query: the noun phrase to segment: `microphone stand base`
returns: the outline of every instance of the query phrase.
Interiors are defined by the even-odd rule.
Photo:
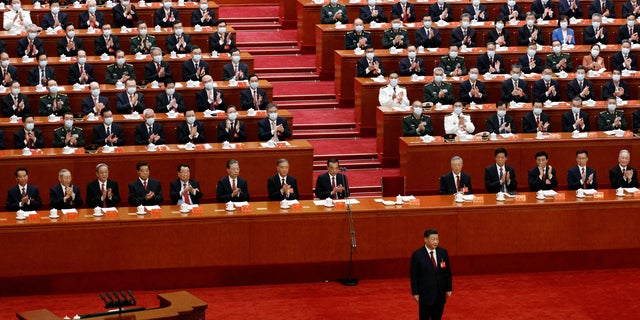
[[[343,278],[337,279],[338,282],[345,286],[357,286],[359,282],[359,280],[355,278],[349,277],[347,278]]]

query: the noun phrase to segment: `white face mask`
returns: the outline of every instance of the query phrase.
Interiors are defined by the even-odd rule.
[[[477,6],[476,7],[480,5],[480,0],[473,0],[472,2],[473,6]]]
[[[408,57],[411,58],[415,58],[416,56],[416,52],[414,51],[410,51],[412,52],[408,52]]]
[[[1,63],[2,67],[6,67],[5,68],[9,66],[10,62],[9,60],[2,60]]]
[[[221,33],[226,33],[226,27],[224,26],[220,27],[218,27],[218,32]]]
[[[12,4],[12,9],[15,11],[19,11],[21,8],[20,4]]]
[[[543,78],[545,81],[550,81],[552,77],[553,76],[549,74],[545,74],[544,73]]]
[[[437,2],[440,6],[441,5],[445,3],[445,0],[437,0]]]
[[[68,120],[64,120],[64,126],[68,129],[72,128],[73,126],[74,121],[72,120],[66,119]]]
[[[39,66],[43,68],[47,66],[47,61],[45,60],[41,61],[39,61]]]
[[[527,50],[527,54],[531,57],[534,57],[536,53],[536,50],[532,49],[528,49],[530,50]]]
[[[488,49],[487,54],[489,57],[493,57],[495,56],[495,52],[497,51],[494,50],[489,50]]]
[[[154,124],[155,120],[155,118],[147,118],[146,121],[147,124],[151,126]]]
[[[616,104],[608,104],[607,108],[609,112],[614,112],[616,108]]]
[[[576,79],[579,81],[583,81],[585,77],[585,75],[583,74],[576,74]]]
[[[620,81],[621,77],[621,75],[619,74],[613,74],[612,76],[612,80],[617,82]]]
[[[49,87],[49,92],[53,94],[56,94],[58,91],[59,90],[57,86],[53,86]]]
[[[423,21],[423,24],[425,28],[430,28],[432,23],[432,21]]]
[[[27,131],[33,131],[34,127],[34,123],[27,123],[25,127]]]
[[[389,82],[390,86],[395,87],[398,85],[398,79],[396,78],[392,79],[390,79]]]
[[[622,54],[624,55],[628,55],[630,52],[630,48],[623,47],[621,50]]]
[[[189,124],[194,124],[196,119],[196,117],[194,116],[188,116],[187,119],[186,119]]]
[[[204,88],[208,90],[214,89],[213,88],[213,82],[207,82],[205,83],[204,84]]]
[[[232,61],[236,63],[240,61],[240,57],[239,55],[235,55],[233,56],[232,57]]]
[[[130,4],[130,1],[122,1],[121,4],[126,7],[127,6]]]
[[[497,113],[498,117],[504,117],[506,114],[506,110],[498,110]]]
[[[458,53],[457,51],[452,51],[454,52],[450,52],[449,55],[450,58],[455,59],[457,57]]]
[[[564,21],[562,22],[560,22],[560,26],[562,29],[566,29],[568,25],[568,23]]]
[[[496,24],[496,29],[500,31],[503,30],[504,26],[504,24],[500,23],[501,24]]]
[[[147,30],[146,28],[144,29],[139,29],[139,32],[140,36],[144,37],[145,36],[147,35]]]
[[[78,57],[78,60],[79,64],[85,64],[87,59],[86,57]]]
[[[275,121],[277,119],[278,115],[278,113],[276,112],[272,112],[274,113],[269,113],[268,116],[271,121]]]
[[[553,46],[552,50],[554,54],[555,53],[556,54],[561,53],[561,46]]]
[[[100,89],[92,89],[91,92],[92,96],[97,97],[100,95]]]
[[[237,112],[232,112],[227,115],[229,120],[233,122],[234,121],[237,119]]]
[[[157,63],[158,63],[162,61],[162,56],[160,55],[155,55],[157,56],[153,56],[153,61]]]
[[[454,110],[453,110],[456,115],[458,115],[462,114],[462,108],[460,107],[454,107]]]
[[[470,73],[469,75],[469,79],[473,81],[477,80],[478,76],[478,74],[476,73]]]
[[[516,5],[516,1],[510,0],[507,2],[508,6],[513,7]]]
[[[135,93],[136,93],[136,88],[134,87],[128,87],[127,90],[128,93],[132,95]]]
[[[96,10],[96,7],[94,6],[90,6],[92,7],[88,7],[88,12],[91,14],[95,14]]]
[[[166,94],[169,95],[174,95],[175,93],[175,88],[167,88],[166,90]]]
[[[68,38],[73,38],[75,35],[75,31],[68,31],[67,34]]]
[[[52,14],[54,14],[54,15],[59,13],[59,7],[52,7],[51,10]]]
[[[368,5],[371,6],[375,6],[376,2],[375,0],[368,0]]]
[[[463,28],[468,28],[469,24],[469,21],[463,21],[462,20],[461,25]]]
[[[511,76],[512,79],[515,80],[519,80],[520,76],[520,74],[518,73],[513,73]]]
[[[163,4],[165,8],[170,8],[172,7],[172,3],[170,2],[164,2]]]
[[[526,20],[526,23],[528,27],[530,27],[534,25],[535,21],[536,20],[531,19],[527,19],[529,20]]]
[[[578,107],[572,107],[571,110],[572,108],[572,113],[577,114],[581,113],[580,112],[580,108]]]
[[[417,116],[421,116],[423,111],[421,107],[414,107],[413,109],[413,113]]]
[[[119,65],[123,65],[125,62],[125,58],[119,58],[117,59],[116,60],[117,64]]]
[[[201,60],[202,56],[201,54],[194,54],[192,57],[194,61],[199,62]]]
[[[354,29],[355,29],[356,32],[362,32],[364,28],[364,26],[362,25],[356,25]]]
[[[29,32],[28,34],[28,38],[32,40],[36,38],[37,37],[37,33],[35,32]]]
[[[540,115],[542,113],[542,109],[540,108],[535,108],[534,107],[533,112],[536,115]]]
[[[107,125],[111,125],[113,122],[113,117],[104,117],[104,123]]]
[[[437,83],[439,83],[443,81],[443,76],[439,75],[435,75],[437,76],[434,76],[434,81]]]
[[[392,23],[392,27],[395,31],[396,30],[400,29],[401,25],[401,23]]]
[[[12,88],[11,91],[12,94],[17,96],[20,93],[20,89],[18,88]]]
[[[596,21],[592,22],[592,25],[594,29],[598,29],[600,27],[601,23]]]
[[[635,22],[634,20],[627,20],[627,26],[632,28],[634,26]]]
[[[367,60],[368,59],[370,60],[374,58],[374,54],[373,52],[370,52],[366,53]]]
[[[254,81],[250,82],[250,87],[253,89],[257,89],[259,85],[259,82],[257,81]]]
[[[200,4],[200,9],[203,10],[207,10],[208,8],[208,4]]]
[[[597,49],[593,49],[591,50],[591,54],[593,57],[597,57],[599,55],[600,51]]]
[[[109,37],[111,35],[112,31],[111,29],[107,29],[103,30],[103,35],[107,37]]]
[[[181,36],[183,33],[183,29],[181,28],[177,29],[174,29],[174,31],[177,36]]]

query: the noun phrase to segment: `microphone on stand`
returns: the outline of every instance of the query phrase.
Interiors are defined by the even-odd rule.
[[[343,179],[344,195],[345,202],[346,206],[347,220],[349,225],[350,247],[349,253],[348,272],[348,276],[345,278],[339,278],[337,281],[346,286],[354,286],[358,285],[359,280],[352,275],[353,255],[357,250],[356,235],[352,212],[351,210],[349,197],[350,195],[349,187],[346,179],[346,175],[343,174],[342,179]],[[348,168],[344,167],[340,167],[339,170],[342,172],[346,172]]]

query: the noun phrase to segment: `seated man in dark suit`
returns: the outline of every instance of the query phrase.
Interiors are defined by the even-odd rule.
[[[503,101],[498,101],[496,104],[496,108],[497,112],[493,115],[486,119],[486,131],[490,133],[502,134],[511,133],[516,133],[516,128],[514,124],[514,120],[512,116],[507,115],[507,104]]]
[[[450,44],[460,47],[461,46],[472,47],[476,47],[476,30],[470,27],[469,28],[471,18],[470,18],[469,14],[463,13],[461,16],[461,25],[451,31],[451,35]]]
[[[145,145],[152,144],[161,145],[166,143],[165,135],[164,133],[162,124],[155,122],[155,112],[151,109],[148,108],[144,110],[143,115],[145,122],[138,125],[135,130],[135,143],[138,145]]]
[[[0,52],[0,84],[8,88],[14,81],[18,81],[18,68],[10,64],[9,56],[7,52]]]
[[[177,9],[172,7],[172,0],[162,0],[163,7],[155,11],[154,16],[154,25],[159,26],[166,28],[171,27],[175,21],[179,20],[179,14]]]
[[[244,122],[237,120],[238,115],[235,106],[229,105],[226,111],[227,119],[221,122],[217,126],[217,141],[220,142],[228,141],[229,142],[243,142],[247,140],[247,134],[246,134]]]
[[[606,28],[602,24],[602,16],[598,12],[592,15],[592,24],[586,27],[583,33],[583,43],[586,44],[591,45],[599,43],[604,44],[608,44],[608,37]]]
[[[542,61],[539,55],[537,55],[537,45],[534,43],[528,45],[527,54],[523,55],[518,58],[518,63],[522,66],[522,70],[524,74],[535,73],[541,73],[545,66]]]
[[[241,54],[239,50],[234,48],[230,52],[231,58],[231,62],[223,66],[223,73],[222,80],[227,81],[233,79],[239,81],[243,80],[247,80],[250,73],[249,66],[239,60],[241,60]]]
[[[495,74],[505,74],[504,64],[504,60],[502,56],[496,53],[496,45],[492,42],[488,42],[486,48],[486,53],[478,56],[477,61],[477,65],[480,74],[484,74],[488,73]]]
[[[611,81],[607,81],[602,88],[602,100],[604,100],[611,96],[625,100],[630,100],[629,92],[629,88],[627,83],[621,80],[621,71],[613,69],[612,72],[612,77]]]
[[[142,113],[145,109],[144,94],[140,92],[137,92],[137,86],[135,80],[131,79],[126,81],[126,91],[121,92],[116,95],[116,110],[118,114],[130,114],[134,112]]]
[[[99,163],[96,167],[96,179],[88,183],[86,196],[88,208],[96,208],[94,207],[108,208],[117,206],[120,202],[120,198],[118,184],[116,181],[109,179],[109,168],[107,164],[103,163]]]
[[[497,148],[494,153],[496,163],[487,167],[486,166],[484,174],[485,186],[488,193],[508,192],[513,194],[517,189],[517,184],[515,171],[513,167],[506,165],[506,163],[508,156],[507,150],[503,148]]]
[[[267,185],[269,200],[273,201],[290,200],[298,200],[298,188],[296,180],[294,177],[289,175],[289,161],[283,158],[278,160],[277,165],[277,169],[278,173],[268,178]]]
[[[533,192],[541,190],[552,190],[558,186],[558,182],[555,168],[547,164],[549,156],[545,151],[538,151],[535,155],[537,166],[528,171],[528,176],[529,190]]]
[[[630,54],[631,50],[631,42],[625,39],[622,42],[620,51],[615,53],[611,57],[611,68],[614,70],[637,70],[637,58],[634,54]]]
[[[392,6],[391,15],[400,17],[403,22],[416,22],[416,15],[414,5],[405,1],[400,1],[396,3]]]
[[[205,142],[205,137],[204,124],[201,122],[196,120],[196,116],[195,111],[191,110],[187,110],[185,113],[185,121],[179,124],[176,130],[178,143],[201,143]]]
[[[442,40],[438,29],[432,27],[432,18],[428,13],[424,13],[422,20],[423,24],[423,28],[417,29],[415,35],[416,41],[415,45],[419,47],[419,46],[423,46],[425,48],[438,48],[442,44]]]
[[[39,84],[45,87],[50,79],[56,79],[55,72],[53,68],[47,66],[48,62],[47,59],[47,55],[41,53],[38,57],[38,66],[34,67],[29,71],[28,75],[27,86],[36,86]]]
[[[459,156],[455,156],[451,158],[451,171],[447,173],[440,177],[439,182],[440,183],[439,192],[442,195],[449,194],[464,193],[469,194],[473,194],[471,182],[471,177],[467,174],[462,172],[463,163],[463,159]]]
[[[594,90],[593,83],[591,80],[585,78],[586,76],[586,69],[581,65],[577,67],[574,79],[567,83],[567,96],[570,101],[575,97],[579,97],[583,100],[594,100],[596,99],[593,94]]]
[[[478,68],[472,67],[469,71],[469,79],[465,80],[460,85],[460,100],[465,103],[469,103],[473,102],[479,104],[485,102],[488,98],[484,83],[478,80],[479,72]]]
[[[24,127],[15,131],[14,134],[14,149],[24,149],[26,146],[30,149],[36,149],[45,148],[45,144],[42,132],[41,130],[34,127],[34,117],[26,114],[23,118]]]
[[[204,76],[210,74],[209,65],[206,61],[202,60],[202,49],[198,46],[193,46],[191,53],[191,59],[184,61],[182,65],[182,69],[183,81],[201,81]]]
[[[28,171],[25,167],[20,167],[15,170],[16,180],[18,184],[8,190],[6,201],[6,211],[16,211],[20,210],[27,211],[37,210],[41,208],[41,199],[39,193],[38,187],[34,185],[28,185]]]
[[[170,182],[170,193],[171,203],[174,205],[180,205],[184,203],[188,205],[199,204],[203,194],[200,190],[199,181],[190,178],[190,166],[187,164],[178,164],[177,169],[178,179]]]
[[[136,7],[129,1],[124,3],[121,1],[112,8],[112,12],[114,25],[115,28],[122,28],[123,25],[128,28],[132,28],[136,26],[138,19]]]
[[[160,181],[155,179],[149,178],[150,172],[150,165],[145,162],[138,162],[136,165],[136,170],[138,175],[137,179],[129,184],[128,202],[130,206],[134,206],[136,207],[140,205],[146,206],[159,205],[163,203],[162,189]]]
[[[219,20],[217,27],[217,32],[213,33],[209,37],[209,51],[211,52],[215,51],[218,53],[230,53],[231,49],[236,49],[235,35],[231,32],[227,32],[227,25],[225,20]]]
[[[511,79],[504,80],[501,87],[502,95],[502,100],[506,102],[512,102],[510,101],[521,102],[525,102],[529,101],[529,88],[526,82],[521,79],[521,67],[518,63],[511,66]]]
[[[510,0],[505,4],[499,8],[499,17],[502,21],[519,20],[524,20],[526,16],[526,10],[521,9],[521,7],[517,5],[515,0]]]
[[[316,198],[323,199],[329,198],[336,199],[341,199],[349,197],[350,192],[346,175],[340,173],[339,161],[335,158],[331,158],[327,160],[327,172],[322,174],[317,177],[314,193]]]
[[[72,85],[78,83],[84,85],[96,81],[94,73],[94,69],[92,65],[86,63],[87,59],[86,51],[82,50],[78,50],[77,57],[77,63],[69,65],[68,70],[68,84]]]
[[[497,18],[494,22],[495,28],[488,31],[486,38],[486,42],[492,42],[500,46],[510,46],[510,40],[509,33],[504,28],[504,21]]]
[[[571,111],[565,112],[562,116],[562,123],[563,131],[566,132],[580,131],[583,132],[590,131],[590,126],[589,115],[586,111],[581,111],[582,101],[579,97],[575,97],[572,101],[572,106]]]
[[[535,15],[536,19],[549,20],[553,20],[557,18],[554,14],[557,15],[555,9],[553,0],[548,0],[544,2],[544,4],[542,0],[534,0],[531,6],[531,10]]]
[[[32,24],[27,26],[27,36],[18,40],[17,47],[17,57],[27,56],[32,58],[36,57],[41,54],[44,54],[44,50],[43,41],[37,37],[39,31],[37,25]]]
[[[60,209],[80,208],[83,203],[81,196],[79,187],[76,185],[71,185],[72,177],[71,172],[67,169],[61,169],[59,172],[58,179],[60,183],[55,185],[50,188],[50,204],[51,208]]]
[[[384,75],[384,70],[382,64],[382,60],[374,55],[374,47],[367,47],[365,53],[365,57],[361,58],[357,61],[357,77],[376,77],[380,75]]]
[[[10,117],[14,115],[21,117],[25,115],[31,115],[31,110],[28,101],[27,95],[20,93],[20,83],[17,81],[13,81],[10,85],[10,93],[2,97],[1,104],[2,115],[6,117]]]
[[[96,0],[87,0],[86,3],[87,10],[80,13],[79,16],[79,29],[86,29],[91,28],[98,29],[103,25],[104,21],[104,15],[101,11],[97,11],[97,7]]]
[[[156,97],[156,111],[160,113],[166,113],[172,111],[180,113],[184,113],[186,109],[184,99],[182,93],[176,92],[174,80],[168,80],[165,84],[165,90],[160,92]]]
[[[208,8],[208,0],[199,0],[199,8],[192,11],[191,16],[191,25],[193,26],[197,25],[204,26],[216,26],[216,20],[215,13],[212,9]]]
[[[260,141],[266,141],[270,140],[275,141],[282,141],[291,138],[292,133],[288,126],[286,119],[278,116],[278,109],[276,104],[271,103],[266,107],[267,113],[267,118],[262,119],[258,123],[258,134]]]
[[[258,87],[259,85],[259,77],[255,74],[249,75],[249,88],[243,90],[240,94],[241,106],[242,110],[254,109],[255,110],[265,110],[269,102],[266,91]]]
[[[543,112],[543,104],[540,100],[535,100],[533,104],[533,108],[532,112],[526,113],[522,119],[523,133],[551,132],[550,121],[549,115]]]
[[[114,56],[116,55],[117,51],[121,49],[120,44],[119,37],[112,34],[111,24],[105,23],[102,27],[102,34],[95,38],[94,39],[94,48],[96,57],[106,53],[107,55]]]
[[[399,61],[399,76],[410,76],[414,74],[421,76],[426,76],[426,71],[423,59],[417,57],[417,51],[415,45],[409,45],[407,48],[408,56]]]
[[[226,203],[231,201],[235,202],[250,201],[250,196],[248,186],[246,180],[238,176],[240,172],[239,162],[234,159],[229,159],[226,164],[227,175],[219,180],[216,189],[216,201],[219,203]]]
[[[540,45],[544,45],[545,41],[544,42],[543,32],[541,28],[535,24],[537,19],[533,13],[527,13],[526,18],[526,24],[519,28],[518,29],[518,46],[527,46],[532,43],[535,43]]]
[[[378,23],[384,23],[388,22],[388,19],[384,12],[384,8],[380,6],[377,6],[375,2],[371,2],[366,6],[360,8],[359,18],[362,19],[365,24],[368,24],[374,21]]]
[[[202,77],[203,89],[199,90],[196,94],[196,99],[197,111],[202,112],[206,110],[223,110],[225,107],[223,97],[225,96],[221,90],[214,88],[214,83],[213,79],[210,75],[206,75]]]
[[[573,167],[568,170],[568,176],[567,181],[569,190],[586,189],[597,189],[598,187],[596,175],[596,171],[592,167],[587,167],[588,157],[588,151],[581,149],[576,152],[576,159],[577,165]]]
[[[465,13],[469,14],[472,20],[479,21],[490,21],[489,13],[486,6],[480,3],[480,0],[473,0],[472,3],[464,8],[463,13]]]
[[[640,14],[640,4],[639,6],[637,0],[627,0],[629,1],[625,1],[622,5],[622,18],[626,19],[629,15],[633,15],[636,16]]]
[[[636,18],[634,14],[627,16],[626,21],[626,25],[620,26],[618,30],[617,43],[622,43],[623,40],[628,39],[632,43],[639,43],[639,37],[638,35],[640,31],[640,27],[635,25],[635,20]]]
[[[167,52],[175,52],[179,54],[185,54],[191,52],[192,48],[191,38],[189,34],[184,33],[182,22],[176,21],[173,25],[173,33],[166,37],[165,43]]]
[[[146,64],[144,68],[146,81],[151,82],[156,81],[160,83],[172,81],[172,75],[169,63],[163,60],[162,51],[159,47],[152,47],[151,50],[152,61]]]
[[[90,96],[83,98],[81,105],[82,112],[86,115],[92,113],[97,116],[101,114],[104,109],[110,109],[109,99],[105,96],[100,94],[100,85],[94,81],[89,84],[89,88],[91,93]]]
[[[569,17],[569,18],[573,17],[577,19],[582,17],[582,8],[580,2],[580,0],[559,0],[558,10],[560,15],[565,15]]]
[[[433,22],[437,22],[441,20],[448,22],[452,22],[454,18],[453,17],[453,8],[450,4],[445,2],[445,0],[440,0],[435,3],[429,6],[429,13],[431,17]]]
[[[103,109],[102,114],[103,123],[95,126],[93,130],[93,143],[101,146],[109,145],[107,146],[121,146],[125,145],[125,135],[122,126],[116,123],[113,123],[113,112],[109,109]]]
[[[58,0],[51,0],[49,6],[50,4],[50,11],[43,15],[42,19],[42,23],[41,25],[43,30],[47,30],[49,28],[55,29],[56,28],[62,28],[68,21],[68,17],[66,13],[60,11],[60,5]]]
[[[57,43],[57,51],[59,56],[64,55],[68,57],[77,56],[78,50],[83,50],[83,41],[80,37],[75,37],[75,26],[71,23],[67,23],[64,28],[66,35],[60,39]]]
[[[609,0],[592,0],[589,6],[589,17],[596,13],[608,18],[616,18],[613,1]]]
[[[548,66],[543,70],[542,79],[535,81],[533,87],[534,97],[533,95],[534,102],[535,100],[542,101],[560,101],[560,83],[556,80],[552,79],[553,71]]]
[[[618,157],[618,165],[610,169],[609,174],[610,183],[612,189],[623,188],[630,188],[634,187],[638,189],[639,185],[637,171],[636,169],[629,166],[630,158],[630,152],[627,150],[620,150]]]

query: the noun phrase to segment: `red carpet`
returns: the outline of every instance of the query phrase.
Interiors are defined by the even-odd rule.
[[[346,123],[354,123],[354,109],[350,108],[346,108],[342,109],[323,109],[317,110],[301,109],[297,110],[293,109],[288,111],[292,114],[294,121],[294,125],[307,124],[317,124]]]
[[[258,55],[254,56],[254,64],[255,68],[298,68],[302,67],[315,69],[316,65],[315,60],[315,55],[305,54],[301,54],[297,55]],[[335,89],[331,88],[328,92],[333,93]]]
[[[294,81],[282,82],[272,81],[271,83],[273,86],[273,93],[274,97],[285,96],[290,95],[311,96],[320,94],[325,95],[329,94],[334,95],[334,81],[306,81],[292,82]]]
[[[308,141],[314,146],[314,155],[339,154],[371,153],[375,153],[376,147],[376,143],[375,138],[360,138],[356,139],[325,140],[312,140]]]
[[[447,303],[444,319],[453,320],[489,319],[494,320],[526,320],[530,319],[561,320],[614,319],[618,320],[637,319],[640,311],[637,295],[640,290],[640,269],[623,269],[619,270],[594,270],[569,272],[490,275],[478,276],[454,276],[454,293]],[[369,319],[417,319],[417,304],[411,299],[408,279],[363,281],[357,287],[345,287],[334,282],[282,285],[188,289],[191,293],[208,303],[207,318],[229,320],[244,319]],[[76,294],[69,295],[17,297],[0,298],[0,319],[15,319],[15,312],[46,308],[61,316],[88,313],[103,310],[97,294]],[[158,292],[135,292],[140,306],[154,307],[158,305],[155,296]]]
[[[221,5],[219,11],[220,19],[244,18],[251,17],[279,17],[279,6],[275,5],[267,6],[251,5],[250,7],[242,6],[233,6]]]

